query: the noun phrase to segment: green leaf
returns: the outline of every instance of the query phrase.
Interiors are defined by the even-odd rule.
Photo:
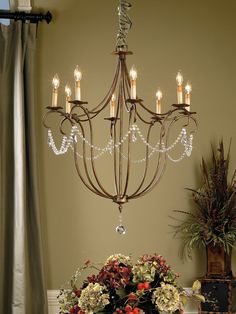
[[[185,307],[188,302],[188,297],[184,295],[181,295],[181,300],[183,305],[184,305]]]
[[[192,290],[195,291],[202,289],[201,288],[201,284],[199,280],[198,280],[194,281],[194,282],[192,286]]]
[[[198,300],[204,303],[205,301],[205,297],[203,295],[197,294],[192,295]]]
[[[118,294],[120,298],[122,298],[126,296],[126,292],[124,288],[121,288],[116,290],[117,296]]]

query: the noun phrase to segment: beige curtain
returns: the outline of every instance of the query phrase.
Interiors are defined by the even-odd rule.
[[[35,96],[34,92],[36,39],[36,25],[17,21],[8,26],[0,25],[0,180],[0,265],[0,313],[12,314],[47,314],[47,302],[44,278],[41,243],[37,175],[36,129]]]

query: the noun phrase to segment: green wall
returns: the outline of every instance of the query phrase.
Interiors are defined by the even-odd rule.
[[[166,109],[176,100],[176,90],[175,75],[180,68],[183,72],[185,77],[190,79],[193,86],[192,109],[198,112],[199,129],[194,139],[194,148],[192,157],[177,164],[169,162],[165,175],[155,190],[143,198],[129,202],[124,211],[124,221],[129,231],[123,237],[116,234],[114,229],[118,221],[117,207],[112,202],[93,195],[82,185],[77,176],[74,167],[72,153],[58,158],[48,149],[46,131],[41,124],[44,108],[51,103],[51,80],[56,71],[63,81],[62,86],[69,80],[72,85],[74,65],[79,64],[83,72],[82,90],[83,98],[92,103],[98,103],[108,89],[115,69],[116,59],[110,53],[114,48],[117,29],[116,7],[118,0],[39,0],[34,2],[37,9],[49,10],[54,14],[53,22],[49,25],[41,23],[38,32],[38,86],[39,122],[38,139],[40,163],[40,189],[44,243],[44,255],[46,267],[48,289],[57,289],[72,275],[78,265],[87,259],[102,261],[109,255],[116,252],[127,254],[132,253],[135,258],[140,254],[157,252],[163,255],[176,271],[180,273],[182,283],[186,286],[190,285],[193,279],[205,273],[205,252],[194,252],[193,259],[183,262],[178,255],[181,240],[173,239],[172,229],[169,225],[173,223],[170,217],[173,209],[189,209],[189,194],[183,188],[188,187],[195,187],[199,179],[199,163],[202,155],[209,156],[211,143],[216,143],[222,136],[227,144],[231,136],[233,141],[231,162],[235,168],[236,148],[235,126],[236,116],[236,4],[235,0],[178,0],[133,0],[130,15],[133,22],[133,27],[128,36],[129,47],[135,54],[128,59],[128,66],[135,64],[138,69],[138,95],[154,105],[156,88],[161,85],[164,95],[163,105]],[[102,172],[106,181],[106,165],[104,161]],[[99,129],[98,137],[103,138],[105,130]],[[63,86],[60,100],[64,105]],[[236,257],[234,252],[232,262],[236,265]]]

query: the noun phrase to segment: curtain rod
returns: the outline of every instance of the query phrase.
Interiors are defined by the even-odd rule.
[[[13,12],[8,11],[0,10],[0,19],[12,19],[16,20],[29,21],[33,23],[37,23],[44,20],[49,24],[50,23],[52,19],[52,15],[49,11],[45,14],[41,13],[33,13],[21,11],[17,11]]]

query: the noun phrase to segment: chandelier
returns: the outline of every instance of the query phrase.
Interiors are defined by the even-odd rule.
[[[137,71],[133,65],[129,72],[126,63],[126,56],[133,54],[128,49],[126,38],[132,24],[128,14],[131,4],[124,0],[119,0],[118,12],[119,26],[114,54],[118,60],[114,77],[109,90],[102,101],[97,106],[92,106],[81,98],[81,87],[82,73],[77,65],[74,71],[75,93],[72,101],[72,91],[68,83],[65,87],[66,104],[65,109],[58,105],[58,93],[60,82],[57,73],[53,78],[52,82],[53,88],[52,103],[45,115],[43,121],[44,126],[48,129],[48,144],[56,155],[66,154],[70,148],[73,153],[76,169],[79,177],[85,186],[92,192],[101,197],[109,199],[118,205],[119,213],[119,223],[115,230],[120,234],[125,234],[126,230],[122,222],[122,213],[123,205],[129,201],[144,196],[157,185],[165,171],[167,160],[177,162],[191,155],[193,138],[197,123],[194,116],[195,112],[190,112],[190,99],[192,87],[189,81],[184,88],[182,72],[178,72],[176,78],[177,102],[166,112],[162,112],[162,93],[159,88],[156,93],[156,100],[153,105],[145,105],[143,100],[137,96]],[[60,120],[57,126],[61,135],[60,145],[56,145],[51,126],[49,126],[49,115],[57,115]],[[104,123],[107,131],[103,137],[104,143],[100,146],[95,139],[100,130],[104,128]],[[98,172],[98,162],[102,157],[106,158],[102,168]],[[111,180],[106,186],[103,181],[104,177],[110,177]],[[98,119],[101,125],[95,129],[95,123]],[[173,157],[172,152],[176,148],[177,156]],[[136,170],[137,166],[141,166],[141,170]]]

